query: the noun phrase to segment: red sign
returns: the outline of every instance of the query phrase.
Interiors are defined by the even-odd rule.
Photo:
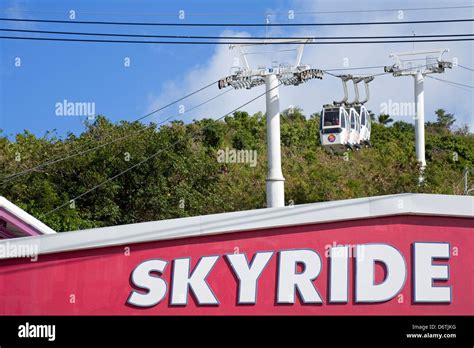
[[[472,283],[473,265],[472,220],[464,218],[408,216],[389,217],[310,225],[170,240],[43,255],[35,262],[24,259],[12,259],[0,261],[0,314],[5,315],[295,315],[470,315],[474,312]]]

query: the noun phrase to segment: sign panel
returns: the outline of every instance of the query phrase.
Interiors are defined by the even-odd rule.
[[[131,314],[144,315],[472,315],[474,309],[472,295],[473,254],[472,219],[445,217],[398,216],[380,218],[223,234],[41,255],[34,261],[27,259],[13,259],[0,261],[0,315],[127,315]]]

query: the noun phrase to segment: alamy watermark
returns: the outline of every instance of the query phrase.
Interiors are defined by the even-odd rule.
[[[395,102],[390,99],[389,98],[388,102],[384,102],[380,104],[380,113],[383,114],[393,116],[409,116],[416,117],[416,110],[417,110],[415,102]]]
[[[242,150],[231,149],[227,147],[223,149],[218,150],[217,155],[217,161],[220,163],[238,163],[247,164],[251,167],[255,167],[257,164],[257,151],[255,150],[242,149]]]
[[[30,258],[32,262],[36,262],[38,259],[38,245],[34,244],[23,244],[11,243],[8,241],[5,243],[0,243],[0,259],[13,258]]]
[[[55,112],[56,116],[86,116],[90,119],[94,119],[95,115],[95,110],[96,110],[94,102],[72,102],[65,99],[64,100],[55,104]]]
[[[19,325],[18,330],[18,338],[45,338],[49,341],[55,341],[56,334],[56,326],[53,324],[45,324],[41,325],[37,324],[31,324],[27,321],[25,324]]]
[[[331,257],[336,258],[347,258],[345,257],[352,258],[356,257],[360,260],[364,259],[365,250],[364,245],[341,244],[337,244],[334,240],[332,244],[326,244],[324,248],[325,250],[325,257],[327,258]],[[340,248],[336,250],[332,248]]]

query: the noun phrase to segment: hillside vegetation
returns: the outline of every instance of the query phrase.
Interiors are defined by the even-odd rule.
[[[0,194],[40,219],[57,231],[63,231],[249,209],[265,207],[266,149],[265,140],[265,116],[261,113],[250,115],[245,112],[238,112],[222,121],[205,119],[187,124],[178,121],[158,128],[153,124],[147,126],[138,122],[113,124],[104,117],[98,117],[94,123],[87,124],[83,133],[78,136],[71,134],[62,139],[51,133],[39,138],[26,131],[12,141],[5,137],[0,137]],[[418,192],[448,194],[463,194],[463,168],[474,168],[474,136],[465,128],[457,128],[454,124],[454,116],[441,110],[437,110],[437,122],[426,124],[426,151],[427,165],[424,184],[418,185],[418,165],[415,157],[414,128],[412,124],[392,121],[388,115],[380,115],[372,127],[372,147],[342,155],[330,155],[319,145],[319,115],[303,116],[299,109],[282,113],[281,130],[283,169],[285,180],[285,199],[288,205],[408,192]],[[255,166],[245,163],[219,163],[217,151],[227,149],[256,149],[257,161]],[[73,154],[78,151],[86,153],[46,166],[40,167],[25,175],[10,180],[11,175],[36,166],[40,163]],[[141,161],[144,163],[110,181],[62,208],[48,214],[52,210]],[[87,150],[113,139],[121,139],[91,152]]]

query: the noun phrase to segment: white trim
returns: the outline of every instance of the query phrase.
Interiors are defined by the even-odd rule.
[[[470,196],[439,195],[425,194],[398,194],[393,195],[308,204],[289,207],[261,209],[201,216],[99,228],[48,235],[19,238],[0,241],[0,245],[6,243],[36,245],[40,254],[95,248],[181,238],[199,236],[220,234],[299,225],[324,223],[349,220],[399,215],[424,215],[474,218],[474,197]]]
[[[56,232],[45,224],[31,215],[14,204],[1,195],[0,197],[0,208],[3,208],[9,212],[16,217],[32,227],[40,233],[45,234],[56,234]]]

